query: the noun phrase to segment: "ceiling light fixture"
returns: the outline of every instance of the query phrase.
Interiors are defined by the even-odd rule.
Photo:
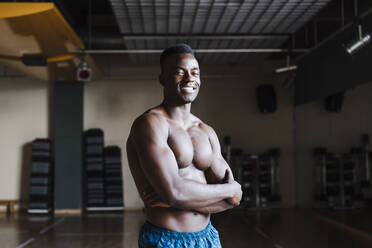
[[[291,55],[287,54],[286,59],[286,66],[284,67],[279,68],[275,69],[275,71],[277,74],[284,75],[284,80],[282,84],[283,87],[287,89],[292,87],[293,84],[296,76],[296,70],[298,69],[297,65],[290,64],[290,56]]]
[[[290,65],[290,57],[288,54],[286,57],[286,66],[284,67],[279,68],[275,69],[276,74],[277,73],[281,73],[291,71],[297,70],[297,65]]]
[[[353,55],[364,47],[370,42],[371,38],[372,37],[368,34],[367,34],[363,36],[362,29],[362,25],[360,24],[358,24],[358,35],[359,35],[358,39],[353,41],[345,47],[346,51],[351,55]]]
[[[351,55],[353,55],[363,48],[364,47],[370,42],[371,38],[371,37],[369,34],[363,35],[362,29],[361,20],[358,14],[358,0],[354,0],[354,12],[355,22],[357,23],[358,33],[358,39],[352,41],[352,42],[345,46],[346,51]]]

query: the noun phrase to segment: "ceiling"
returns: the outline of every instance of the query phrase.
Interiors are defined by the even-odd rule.
[[[110,0],[111,5],[119,27],[120,32],[128,49],[161,49],[170,45],[181,42],[187,43],[196,49],[245,49],[268,48],[278,48],[289,38],[288,34],[295,32],[324,7],[331,0],[294,0],[290,1],[280,0],[192,0],[186,1],[182,0],[164,1],[143,0],[139,1],[129,0]],[[264,57],[262,53],[258,54],[230,53],[215,52],[206,54],[202,53],[198,54],[199,60],[203,63],[243,63],[256,60],[260,57]],[[138,63],[143,63],[147,61],[156,62],[155,56],[131,54],[131,61]],[[261,36],[251,36],[260,34]],[[211,37],[208,35],[217,35]]]
[[[80,1],[72,0],[54,0],[56,5],[70,24],[85,43],[87,49],[100,50],[104,49],[129,50],[136,53],[128,54],[129,62],[133,64],[147,64],[158,63],[159,51],[171,44],[182,42],[189,43],[195,50],[205,49],[201,52],[197,52],[198,59],[205,64],[247,64],[278,56],[284,57],[286,50],[291,49],[292,57],[302,53],[295,53],[295,49],[310,49],[347,23],[353,21],[354,11],[354,0],[183,0],[112,0],[102,1],[84,0]],[[372,1],[368,0],[358,0],[358,11],[369,8]],[[139,53],[139,50],[155,49],[154,53]],[[248,49],[265,49],[258,53]],[[283,51],[272,50],[268,53],[267,49],[283,49]],[[210,53],[209,49],[219,49]]]

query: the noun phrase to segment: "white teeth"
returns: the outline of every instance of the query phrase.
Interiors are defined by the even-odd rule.
[[[182,87],[182,91],[183,90],[187,92],[191,92],[190,93],[194,91],[193,87]]]

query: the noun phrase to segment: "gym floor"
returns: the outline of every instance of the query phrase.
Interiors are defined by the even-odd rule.
[[[212,220],[213,224],[219,231],[223,248],[267,248],[271,247],[280,248],[323,248],[327,247],[348,248],[363,248],[372,247],[372,214],[365,210],[355,210],[351,212],[341,211],[328,212],[324,211],[284,209],[256,212],[239,209],[215,215]],[[145,220],[141,211],[128,211],[123,214],[91,214],[85,217],[69,215],[56,215],[53,219],[37,216],[29,216],[25,214],[19,214],[8,216],[0,214],[0,244],[1,248],[15,247],[20,248],[27,247],[46,247],[50,248],[57,247],[70,248],[91,247],[107,247],[111,248],[120,247],[137,247],[137,237],[140,227]]]

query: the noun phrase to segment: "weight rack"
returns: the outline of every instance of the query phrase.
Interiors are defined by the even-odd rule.
[[[278,181],[280,149],[270,149],[266,152],[262,154],[244,154],[238,150],[232,148],[231,157],[231,166],[238,182],[241,183],[243,194],[241,204],[245,208],[254,210],[259,209],[264,209],[276,207],[277,203],[282,199],[279,192],[279,179]]]
[[[363,205],[360,185],[361,180],[359,171],[361,163],[358,155],[355,151],[348,153],[335,153],[327,152],[325,148],[317,148],[312,152],[316,160],[315,173],[315,207],[337,209],[347,209],[351,208],[362,207]]]
[[[123,202],[123,188],[122,173],[121,150],[118,146],[110,146],[104,147],[104,131],[96,128],[85,131],[84,136],[84,168],[83,179],[84,191],[83,204],[85,212],[96,211],[121,211],[124,209]]]
[[[54,207],[53,206],[54,197],[53,196],[53,181],[54,175],[52,153],[52,143],[50,139],[36,138],[32,143],[32,157],[31,178],[29,200],[28,208],[27,212],[30,214],[46,214],[51,213]]]
[[[106,210],[123,210],[123,189],[122,172],[121,153],[121,149],[117,146],[108,146],[104,148],[104,170],[105,176],[104,174],[105,184],[105,201]]]
[[[90,129],[84,132],[84,156],[83,183],[83,187],[84,191],[83,204],[85,211],[97,211],[104,207],[105,207],[104,177],[104,163],[103,159],[104,139],[104,132],[100,129]]]

